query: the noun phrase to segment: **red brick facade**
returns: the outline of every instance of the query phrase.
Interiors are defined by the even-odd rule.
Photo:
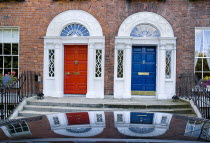
[[[157,13],[165,18],[171,25],[177,38],[177,75],[184,72],[194,70],[194,39],[195,27],[210,27],[210,1],[199,0],[195,1],[185,0],[166,0],[166,2],[159,2],[155,0],[88,0],[84,1],[76,0],[72,1],[66,0],[52,1],[54,0],[25,0],[25,2],[18,2],[14,1],[8,2],[0,2],[0,26],[20,26],[20,71],[27,70],[35,70],[43,73],[43,56],[44,40],[43,38],[46,34],[47,27],[54,17],[63,12],[69,10],[83,10],[91,14],[98,20],[102,27],[105,38],[105,95],[109,95],[113,94],[114,63],[114,46],[115,36],[117,36],[118,30],[122,22],[129,16],[135,13],[145,11]]]

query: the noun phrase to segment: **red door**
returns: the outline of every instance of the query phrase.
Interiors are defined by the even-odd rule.
[[[87,92],[87,45],[65,45],[64,48],[64,94],[86,94]]]
[[[80,112],[78,113],[66,113],[67,118],[68,122],[68,125],[73,125],[86,124],[90,124],[89,117],[89,116],[88,112]]]

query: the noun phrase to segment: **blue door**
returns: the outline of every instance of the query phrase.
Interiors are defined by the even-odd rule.
[[[133,124],[153,124],[153,121],[154,113],[145,113],[135,112],[131,112],[130,115],[130,123]]]
[[[155,95],[156,87],[156,47],[154,46],[134,46],[132,52],[132,73],[131,78],[132,76],[131,85],[131,94],[134,95]]]

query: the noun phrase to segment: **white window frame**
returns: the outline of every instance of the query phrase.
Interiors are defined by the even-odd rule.
[[[207,73],[209,73],[210,76],[210,70],[208,71],[204,71],[204,68],[203,59],[209,59],[210,57],[210,56],[208,57],[199,57],[197,56],[196,58],[196,30],[209,31],[210,31],[210,27],[196,27],[195,30],[195,44],[194,51],[195,49],[194,60],[194,73],[196,74],[197,73],[201,73],[201,79],[205,78],[204,74]],[[196,67],[195,62],[199,60],[200,59],[202,59],[202,68],[201,66],[202,70],[200,71],[196,71]],[[202,47],[204,48],[204,46]],[[202,50],[204,51],[204,49]]]
[[[18,40],[17,38],[18,44],[18,55],[12,55],[12,46],[11,49],[11,53],[10,55],[6,55],[2,53],[1,55],[0,53],[0,56],[4,57],[6,56],[12,57],[11,60],[11,69],[10,73],[11,73],[13,69],[16,69],[18,71],[18,75],[17,75],[19,78],[19,62],[20,46],[20,28],[17,26],[0,26],[0,30],[12,30],[10,31],[14,30],[18,30],[18,38],[17,36]],[[18,68],[14,68],[13,67],[13,63],[12,61],[14,56],[18,58]],[[2,44],[2,48],[3,48],[4,38],[4,36],[2,35],[0,35],[0,38],[2,38],[1,41],[3,42],[0,42]],[[1,73],[0,71],[0,74],[3,74],[4,75],[8,73],[4,73],[5,68],[4,65],[4,63],[2,68],[0,68],[0,69],[4,71]],[[11,42],[10,44],[12,45],[13,43]],[[4,62],[4,58],[3,59],[3,64]],[[3,53],[3,49],[2,50]]]

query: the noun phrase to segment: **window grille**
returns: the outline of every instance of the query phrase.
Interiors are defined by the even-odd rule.
[[[97,122],[103,122],[103,118],[102,114],[96,114]]]
[[[50,51],[49,49],[49,77],[54,77],[55,75],[55,69],[54,64],[55,54],[55,50],[51,49]]]
[[[62,31],[60,36],[70,36],[74,37],[85,36],[90,36],[89,32],[86,27],[82,26],[84,25],[76,24],[72,24],[70,25],[69,25],[62,30],[64,31]]]
[[[11,74],[17,77],[19,73],[19,30],[14,28],[0,28],[0,75]]]
[[[60,125],[59,118],[55,116],[56,117],[53,117],[54,126],[55,125]]]
[[[161,124],[167,124],[167,116],[163,116],[161,119]]]
[[[117,64],[118,62],[117,69],[117,77],[119,78],[123,78],[123,55],[124,51],[122,50],[118,50],[117,55],[118,53],[117,58]]]
[[[117,122],[123,122],[123,114],[117,114]]]
[[[95,61],[96,59],[95,70],[95,77],[101,77],[102,73],[102,50],[96,50],[96,57]]]
[[[138,26],[134,27],[130,35],[132,37],[160,37],[160,32],[154,27],[150,25],[146,24],[139,24],[141,25],[136,25]]]
[[[171,77],[171,56],[172,52],[170,51],[166,51],[166,72],[165,70],[166,74],[166,79],[170,79]]]

